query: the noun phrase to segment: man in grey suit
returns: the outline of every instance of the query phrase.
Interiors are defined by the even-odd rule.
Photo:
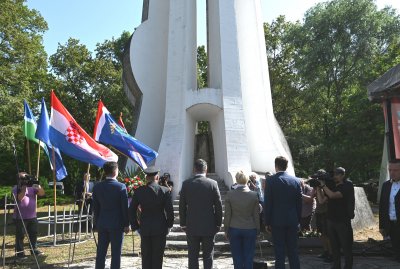
[[[121,256],[123,237],[123,232],[129,233],[128,204],[127,191],[125,185],[117,181],[116,178],[118,174],[118,164],[115,162],[106,162],[103,167],[106,178],[105,180],[95,185],[93,189],[93,207],[95,226],[98,232],[98,242],[95,269],[105,269],[105,259],[110,242],[111,244],[111,269],[119,269],[120,267]]]
[[[217,182],[206,177],[207,169],[207,163],[201,159],[197,159],[194,164],[194,177],[188,179],[183,182],[180,194],[179,208],[180,224],[181,228],[186,232],[187,237],[188,249],[189,269],[199,269],[199,259],[200,243],[202,248],[204,269],[211,269],[213,265],[213,258],[215,235],[220,229],[222,221],[222,204]]]
[[[270,177],[266,182],[264,199],[265,221],[268,231],[272,232],[275,255],[275,269],[285,269],[285,252],[286,250],[289,261],[290,269],[299,269],[300,265],[297,248],[298,227],[301,219],[302,197],[300,182],[298,178],[290,175],[286,172],[288,161],[285,157],[281,156],[275,158],[275,164],[276,174]]]

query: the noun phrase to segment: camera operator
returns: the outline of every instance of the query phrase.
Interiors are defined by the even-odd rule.
[[[170,174],[168,173],[164,173],[162,177],[160,178],[159,185],[162,186],[166,187],[168,188],[170,192],[172,192],[173,184],[172,180],[171,182]]]
[[[341,268],[341,264],[340,249],[342,248],[345,259],[345,268],[352,268],[353,262],[352,248],[353,242],[353,232],[350,220],[354,218],[355,199],[354,194],[354,187],[351,181],[345,179],[345,169],[341,167],[337,167],[334,171],[334,175],[333,178],[335,185],[330,187],[326,186],[326,181],[322,180],[319,180],[320,184],[319,188],[323,191],[325,195],[324,200],[327,199],[328,203],[327,220],[328,218],[328,234],[332,250],[333,258],[333,268],[337,269]]]
[[[36,202],[36,195],[41,196],[45,195],[44,189],[39,185],[37,181],[32,181],[36,179],[25,172],[21,172],[17,175],[18,185],[13,188],[13,192],[15,196],[18,207],[16,205],[14,208],[14,212],[13,217],[16,227],[16,240],[15,247],[18,258],[22,258],[25,256],[24,251],[24,229],[23,222],[25,225],[27,233],[32,246],[31,253],[32,255],[32,250],[36,255],[40,255],[43,253],[37,249],[37,225]]]
[[[318,179],[324,181],[329,180],[329,174],[323,169],[319,169],[315,174],[311,176],[312,179],[308,181],[309,185],[313,187],[314,193],[315,198],[316,196],[316,206],[315,210],[316,224],[317,231],[320,235],[320,239],[323,247],[323,253],[318,256],[320,258],[324,260],[324,262],[331,263],[332,261],[332,252],[330,244],[328,235],[327,214],[328,207],[327,206],[327,200],[324,193],[319,186],[321,185]]]

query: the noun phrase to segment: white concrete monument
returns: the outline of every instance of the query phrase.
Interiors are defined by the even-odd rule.
[[[155,164],[164,172],[169,172],[178,192],[182,182],[192,174],[194,158],[194,147],[196,124],[200,121],[209,121],[213,139],[215,162],[215,172],[229,187],[234,181],[234,176],[237,170],[264,172],[269,171],[274,172],[274,160],[277,155],[286,156],[289,160],[289,172],[294,173],[291,155],[286,141],[273,113],[260,0],[215,0],[207,1],[207,24],[208,82],[209,88],[197,90],[196,61],[197,46],[196,7],[196,0],[144,0],[142,24],[136,29],[132,37],[129,49],[129,75],[133,76],[125,83],[131,85],[129,95],[137,110],[138,121],[136,128],[135,137],[160,152]]]

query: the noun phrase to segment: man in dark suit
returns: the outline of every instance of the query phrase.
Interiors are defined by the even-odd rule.
[[[389,172],[391,180],[389,180],[383,183],[381,192],[379,208],[379,227],[380,231],[384,237],[390,236],[391,241],[395,259],[400,263],[400,190],[400,162],[389,162]]]
[[[162,267],[164,251],[166,243],[166,236],[168,233],[168,228],[173,227],[174,215],[172,201],[169,188],[159,185],[159,179],[158,170],[153,167],[149,167],[145,169],[147,185],[139,188],[134,193],[130,207],[130,222],[133,230],[137,230],[140,234],[141,238],[142,269],[161,269]],[[140,216],[140,221],[138,221],[138,205],[141,209]]]
[[[180,224],[181,228],[186,232],[187,237],[188,249],[189,269],[198,269],[199,265],[198,258],[199,258],[200,244],[202,245],[203,261],[204,269],[211,269],[213,264],[213,255],[215,236],[220,229],[222,221],[222,204],[217,182],[206,177],[207,167],[207,163],[201,159],[197,159],[194,164],[194,177],[188,179],[183,182],[180,194],[179,208]]]
[[[270,177],[266,182],[264,201],[265,219],[266,229],[272,233],[275,255],[275,268],[280,269],[285,269],[285,251],[286,249],[291,269],[296,269],[300,268],[300,264],[298,255],[297,246],[298,227],[301,219],[302,197],[300,182],[298,178],[290,175],[286,172],[288,161],[285,157],[280,156],[275,159],[275,164],[276,174]]]
[[[116,178],[118,174],[118,164],[115,162],[106,162],[103,167],[106,178],[105,180],[95,185],[93,189],[93,206],[95,226],[98,232],[98,242],[95,269],[105,269],[105,259],[108,247],[111,241],[111,269],[119,269],[120,267],[121,256],[123,237],[123,232],[128,233],[129,231],[128,206],[128,200],[127,191],[125,185],[117,181]]]

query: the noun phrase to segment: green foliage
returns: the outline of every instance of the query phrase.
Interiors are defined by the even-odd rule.
[[[61,205],[65,205],[72,204],[75,202],[75,198],[73,196],[69,195],[64,195],[60,193],[57,193],[57,206]],[[54,205],[54,199],[51,191],[51,194],[49,193],[42,197],[38,197],[37,203],[37,207],[41,207],[47,205]]]
[[[270,25],[265,25],[272,91],[276,116],[282,127],[291,148],[297,172],[300,176],[306,176],[321,167],[329,170],[338,165],[345,166],[354,180],[363,180],[377,176],[381,159],[384,124],[381,109],[367,100],[366,86],[388,69],[399,62],[400,48],[399,38],[400,34],[400,18],[392,9],[378,10],[373,0],[335,0],[318,4],[306,12],[304,23],[289,23],[281,16]]]
[[[0,200],[2,201],[7,194],[8,199],[9,199],[11,194],[12,188],[12,186],[0,186]]]
[[[334,0],[318,4],[307,11],[303,22],[290,23],[282,16],[264,27],[266,40],[274,110],[291,148],[297,174],[303,177],[322,167],[330,169],[337,165],[345,166],[353,179],[365,179],[377,176],[381,157],[384,126],[380,106],[369,102],[366,97],[366,86],[387,70],[400,62],[400,17],[394,10],[389,8],[378,10],[373,0]],[[12,142],[17,146],[19,170],[28,171],[26,150],[29,146],[33,175],[36,171],[37,145],[25,145],[21,127],[23,120],[23,99],[27,100],[36,116],[39,112],[40,100],[44,96],[49,107],[49,91],[53,88],[62,102],[82,127],[91,135],[93,128],[98,100],[102,99],[107,108],[116,118],[122,111],[126,126],[132,126],[131,105],[125,96],[122,81],[122,62],[123,50],[130,37],[129,32],[123,32],[119,38],[107,40],[98,44],[94,52],[90,51],[74,37],[58,47],[57,52],[48,59],[42,44],[43,33],[47,30],[47,24],[38,12],[28,8],[23,0],[2,0],[0,4],[0,137],[0,175],[2,185],[15,183],[16,164],[13,157]],[[73,194],[76,183],[87,169],[87,165],[63,155],[69,176],[63,180],[66,194]],[[207,87],[208,58],[204,45],[197,49],[197,80],[199,89]],[[42,185],[52,177],[47,156],[41,154],[40,171]],[[92,166],[90,172],[98,179],[102,178],[101,170]],[[199,122],[199,133],[208,132],[207,122]]]
[[[206,50],[204,45],[197,47],[197,85],[198,89],[204,88],[208,87],[208,58]]]
[[[57,96],[78,122],[90,135],[92,133],[97,109],[97,101],[101,99],[113,115],[117,118],[122,111],[126,126],[132,126],[131,106],[124,93],[122,79],[122,60],[123,50],[130,36],[129,32],[123,32],[120,38],[108,40],[98,44],[94,53],[90,52],[85,45],[81,44],[78,39],[70,38],[66,44],[59,45],[56,53],[48,59],[43,47],[42,40],[43,34],[47,29],[47,24],[37,11],[29,9],[22,0],[13,1],[6,0],[0,2],[0,104],[0,117],[1,121],[0,132],[1,137],[0,144],[0,176],[4,183],[13,184],[15,180],[16,167],[12,152],[12,142],[16,145],[18,156],[19,167],[21,171],[28,171],[27,159],[27,147],[24,143],[21,126],[23,121],[23,99],[27,100],[35,115],[39,116],[40,100],[44,96],[49,110],[50,106],[49,98],[51,89],[55,90]],[[76,183],[87,169],[87,164],[81,163],[63,155],[64,162],[68,172],[68,177],[63,180],[66,193],[72,194],[75,188]],[[47,157],[41,153],[40,166],[40,175],[48,179],[52,179],[52,175]],[[32,170],[31,174],[36,174],[37,152],[37,145],[29,145]],[[97,173],[97,167],[92,167],[90,172]],[[50,63],[50,70],[46,69]]]
[[[199,121],[198,124],[198,134],[208,134],[209,132],[209,122],[207,121]]]
[[[49,188],[49,186],[47,178],[46,178],[42,176],[40,176],[38,180],[39,180],[39,183],[41,187],[45,190],[48,190]]]
[[[37,98],[36,93],[46,79],[47,68],[46,55],[42,43],[42,35],[47,29],[47,24],[37,11],[28,9],[22,0],[4,0],[0,2],[0,112],[0,164],[0,178],[11,185],[15,179],[12,175],[16,173],[15,163],[13,158],[12,143],[15,143],[19,157],[19,164],[21,169],[24,169],[23,154],[24,144],[21,130],[23,115],[23,100],[33,101]],[[36,106],[31,108],[35,110]]]

